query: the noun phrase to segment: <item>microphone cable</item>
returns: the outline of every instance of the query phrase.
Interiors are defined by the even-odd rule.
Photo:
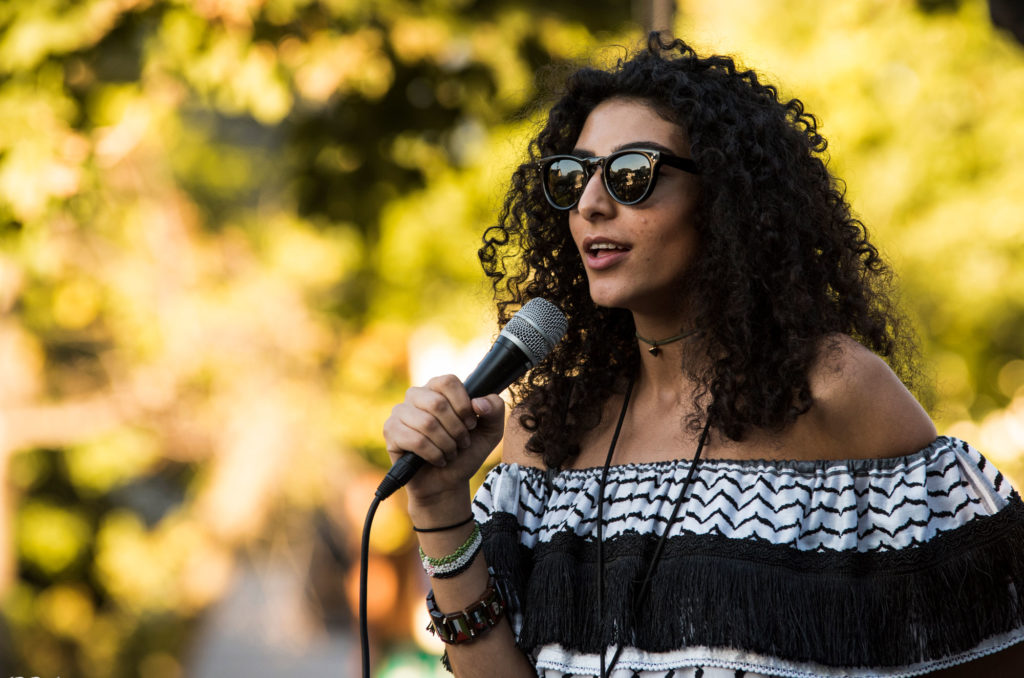
[[[364,524],[361,541],[359,597],[359,625],[361,650],[362,678],[370,678],[370,654],[367,618],[367,587],[368,569],[369,539],[372,523],[377,509],[381,501],[381,497],[375,496],[370,505]]]

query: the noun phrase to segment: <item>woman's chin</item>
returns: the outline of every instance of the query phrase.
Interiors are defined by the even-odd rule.
[[[643,315],[660,316],[670,314],[678,314],[679,301],[677,296],[672,294],[658,295],[642,295],[621,290],[616,291],[596,289],[592,287],[590,297],[597,307],[625,309],[635,314]]]
[[[591,299],[598,307],[609,308],[619,308],[633,311],[637,301],[630,295],[615,293],[602,292],[591,290]]]
[[[591,286],[590,294],[591,298],[596,306],[608,308],[616,308],[623,307],[623,300],[622,295],[611,293],[607,290],[596,289]]]

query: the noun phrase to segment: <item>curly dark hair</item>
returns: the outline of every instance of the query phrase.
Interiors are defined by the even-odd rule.
[[[695,413],[687,425],[696,430],[705,424],[736,441],[755,428],[781,430],[813,405],[807,376],[825,338],[838,332],[850,335],[884,358],[906,383],[915,375],[915,340],[894,301],[891,272],[844,198],[844,186],[830,174],[822,156],[827,144],[800,99],[780,100],[778,90],[724,56],[699,57],[687,43],[652,34],[646,48],[606,70],[585,66],[570,75],[544,126],[528,147],[530,158],[515,171],[497,225],[486,230],[478,257],[494,288],[501,325],[529,298],[541,296],[561,307],[570,322],[567,335],[546,360],[512,389],[521,425],[532,434],[525,448],[556,469],[578,455],[581,435],[600,421],[603,404],[637,372],[639,356],[632,316],[627,310],[599,307],[592,301],[583,264],[568,228],[568,213],[551,208],[544,197],[534,162],[542,156],[570,152],[591,110],[612,97],[640,100],[686,131],[702,175],[695,221],[701,249],[687,277],[688,301],[701,331],[701,355],[681,366],[699,384],[694,394]]]

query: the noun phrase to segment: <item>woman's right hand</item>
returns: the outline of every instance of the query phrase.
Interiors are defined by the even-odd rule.
[[[407,451],[422,457],[427,462],[406,486],[411,502],[425,507],[442,501],[447,497],[468,492],[468,482],[501,439],[504,427],[504,402],[495,394],[471,400],[461,381],[453,374],[432,378],[424,386],[408,388],[404,401],[395,406],[383,426],[386,448],[393,463]]]

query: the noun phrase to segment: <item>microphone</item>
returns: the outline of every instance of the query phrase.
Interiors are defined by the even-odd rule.
[[[500,392],[544,359],[565,334],[567,327],[566,318],[559,308],[543,298],[533,298],[528,301],[506,324],[487,354],[465,381],[464,385],[470,397],[474,398]],[[407,451],[390,469],[376,491],[376,497],[381,500],[385,499],[407,483],[425,462],[422,458]]]

